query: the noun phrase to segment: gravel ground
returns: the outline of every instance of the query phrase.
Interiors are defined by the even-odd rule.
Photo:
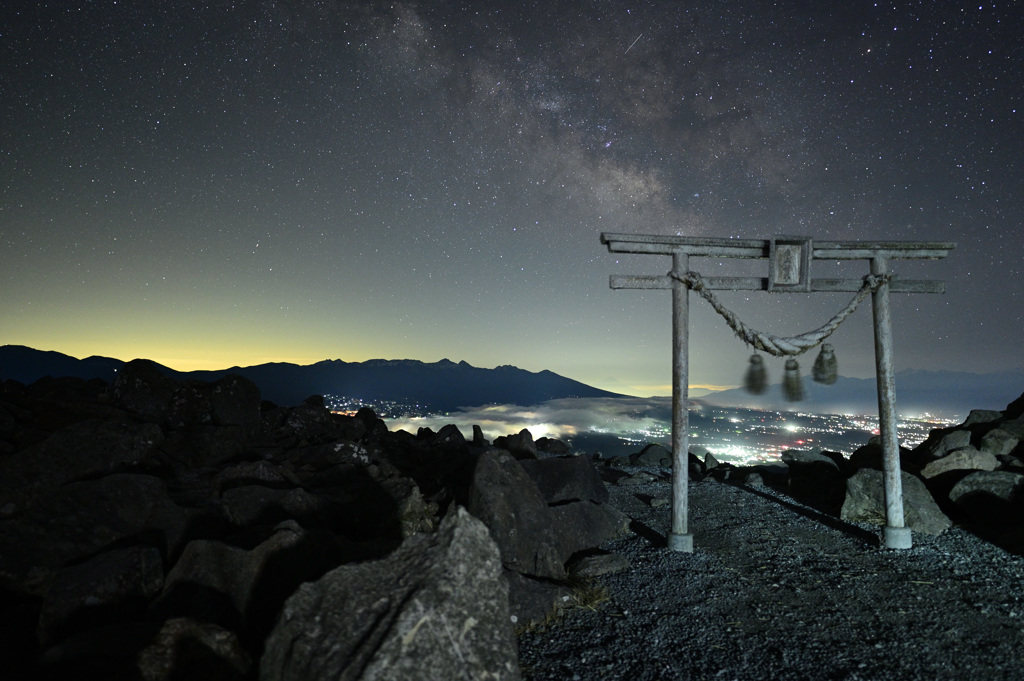
[[[599,578],[610,598],[592,608],[576,608],[545,630],[523,633],[519,639],[522,674],[527,681],[720,679],[724,680],[805,679],[887,680],[892,679],[1024,679],[1024,561],[956,527],[938,537],[914,534],[914,549],[898,551],[879,548],[880,527],[844,523],[817,513],[766,487],[742,487],[711,480],[690,483],[690,529],[694,534],[696,550],[690,555],[667,550],[663,535],[669,526],[669,505],[653,508],[650,500],[670,497],[670,481],[661,473],[661,480],[636,486],[609,485],[613,504],[633,518],[635,533],[603,547],[630,559],[632,570]]]

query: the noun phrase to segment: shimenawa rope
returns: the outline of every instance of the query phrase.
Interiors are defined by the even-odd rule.
[[[741,340],[755,348],[777,357],[800,355],[823,342],[852,314],[867,296],[892,279],[893,274],[875,275],[866,275],[862,286],[849,303],[839,312],[818,329],[791,337],[779,337],[767,332],[752,329],[738,319],[735,313],[727,309],[707,287],[699,273],[691,271],[681,275],[669,272],[670,277],[682,282],[710,303],[715,310],[722,316]]]

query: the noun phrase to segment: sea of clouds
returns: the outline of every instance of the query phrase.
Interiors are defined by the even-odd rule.
[[[569,441],[585,433],[596,433],[633,439],[639,434],[664,432],[672,423],[672,397],[621,398],[572,398],[558,399],[531,406],[504,404],[467,408],[443,415],[390,419],[387,426],[392,430],[402,429],[415,434],[419,428],[427,427],[435,431],[448,424],[455,424],[468,439],[472,437],[473,425],[479,425],[487,440],[528,429],[535,440],[544,437]],[[652,441],[660,439],[653,436]]]

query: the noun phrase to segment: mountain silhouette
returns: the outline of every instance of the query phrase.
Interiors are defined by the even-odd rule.
[[[391,360],[375,359],[362,362],[346,362],[339,360],[324,360],[311,365],[272,363],[210,371],[180,372],[158,364],[160,371],[175,378],[213,381],[227,374],[239,374],[251,380],[260,388],[263,398],[281,405],[296,405],[311,395],[329,394],[369,400],[388,400],[419,405],[430,410],[443,411],[492,403],[535,404],[549,400],[571,397],[618,397],[622,395],[595,388],[546,370],[533,372],[507,365],[486,369],[444,359],[431,363],[414,360]],[[24,346],[0,345],[0,380],[15,380],[28,384],[46,376],[58,377],[65,376],[87,379],[98,378],[112,383],[124,361],[95,356],[80,360],[58,352],[37,350]]]

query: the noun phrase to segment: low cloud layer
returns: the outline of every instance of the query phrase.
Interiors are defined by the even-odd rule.
[[[428,427],[435,431],[448,424],[455,424],[467,438],[472,436],[472,425],[479,425],[488,441],[527,428],[535,440],[544,437],[568,440],[581,433],[594,432],[616,435],[632,435],[639,432],[661,430],[671,423],[671,411],[672,401],[670,397],[636,398],[572,398],[553,400],[529,407],[508,404],[486,406],[463,410],[443,416],[392,419],[387,422],[390,430],[402,429],[415,434],[419,428]]]

